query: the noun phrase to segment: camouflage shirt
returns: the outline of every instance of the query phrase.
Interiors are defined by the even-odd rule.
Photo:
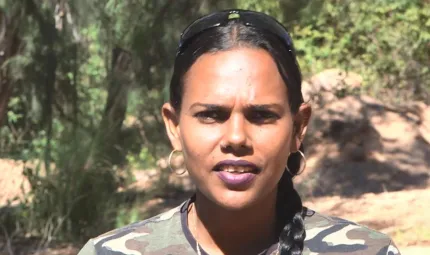
[[[187,210],[190,199],[178,207],[149,219],[112,231],[90,240],[81,250],[78,255],[187,255],[196,254],[196,242],[187,226]],[[327,255],[343,254],[354,255],[362,254],[369,255],[399,255],[400,253],[389,237],[376,231],[342,219],[324,216],[308,208],[305,218],[306,238],[304,246],[303,255],[316,255],[320,254]],[[259,255],[275,255],[277,251],[277,243],[273,245]],[[200,249],[202,255],[208,255],[205,251]]]

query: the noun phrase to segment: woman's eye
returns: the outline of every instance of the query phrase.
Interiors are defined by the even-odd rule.
[[[248,118],[251,122],[258,123],[258,124],[269,123],[276,121],[278,118],[279,120],[279,115],[270,111],[253,111]]]
[[[226,113],[221,112],[217,111],[202,111],[204,112],[199,112],[194,115],[197,118],[201,121],[204,122],[208,123],[219,122],[225,121],[228,117]]]

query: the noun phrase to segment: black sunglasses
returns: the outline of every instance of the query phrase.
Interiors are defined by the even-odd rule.
[[[181,35],[178,49],[177,50],[177,56],[182,54],[189,42],[196,36],[209,29],[227,25],[228,22],[232,20],[238,20],[244,25],[264,30],[275,35],[284,43],[291,55],[291,59],[293,64],[300,74],[300,69],[296,59],[295,51],[292,40],[286,28],[274,18],[263,13],[252,11],[236,9],[226,10],[213,13],[202,17],[193,22],[185,29]]]
[[[213,13],[202,17],[193,22],[185,29],[181,35],[178,50],[178,55],[182,51],[184,47],[190,39],[203,32],[209,29],[226,25],[230,20],[238,19],[243,25],[254,27],[265,30],[274,34],[280,38],[286,45],[290,51],[294,51],[292,40],[285,27],[275,19],[270,16],[263,13],[245,10],[234,9],[232,10],[227,10]]]

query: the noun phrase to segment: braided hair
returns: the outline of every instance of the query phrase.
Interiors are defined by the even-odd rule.
[[[183,92],[183,79],[189,69],[192,65],[201,55],[211,52],[224,51],[238,47],[247,47],[264,49],[269,52],[277,64],[280,73],[287,87],[290,105],[290,109],[293,114],[297,113],[300,106],[303,102],[303,97],[301,91],[301,73],[297,66],[291,65],[291,59],[286,59],[292,55],[282,41],[275,35],[263,30],[253,27],[243,25],[237,20],[232,20],[224,26],[215,27],[207,30],[194,37],[187,45],[180,55],[176,56],[173,74],[170,86],[170,103],[178,114],[180,112]],[[280,255],[297,255],[302,253],[305,236],[304,224],[302,214],[302,203],[299,195],[294,188],[292,178],[299,172],[301,156],[297,153],[292,153],[288,160],[288,167],[281,178],[278,186],[277,201],[277,219],[279,227],[278,231],[279,235]]]

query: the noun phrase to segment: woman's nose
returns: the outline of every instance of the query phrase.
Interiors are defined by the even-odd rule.
[[[222,142],[222,147],[227,148],[229,147],[236,150],[245,148],[250,146],[250,142],[247,133],[246,121],[244,117],[239,115],[232,115],[229,120],[225,123],[226,127],[223,141]]]

